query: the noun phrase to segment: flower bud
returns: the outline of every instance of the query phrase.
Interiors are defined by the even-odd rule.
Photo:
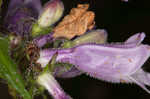
[[[78,38],[74,40],[74,44],[77,45],[85,43],[94,43],[101,44],[106,43],[107,39],[107,32],[104,30],[103,30],[97,29],[99,30],[94,30],[86,34],[81,36],[82,37],[78,37]]]
[[[40,15],[38,20],[38,24],[42,27],[47,27],[53,24],[57,21],[59,20],[63,13],[64,9],[63,3],[59,0],[52,0],[47,3],[46,4],[43,9],[43,10]]]
[[[63,44],[63,48],[68,48],[76,46],[81,44],[92,43],[98,44],[102,44],[106,43],[107,39],[107,32],[104,30],[97,29],[99,30],[94,30],[87,33],[79,37],[72,41],[68,41]]]

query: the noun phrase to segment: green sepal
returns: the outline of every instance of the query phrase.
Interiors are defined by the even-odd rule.
[[[38,23],[34,23],[36,24],[33,24],[32,29],[32,37],[36,37],[42,35],[50,33],[52,31],[52,27],[47,27],[45,28],[38,25]]]
[[[59,67],[60,65],[62,67],[61,71],[58,72],[57,75],[61,75],[65,72],[69,71],[74,65],[69,63],[64,63],[60,62],[62,63],[58,62],[56,63],[55,64],[55,68]]]
[[[64,42],[62,46],[62,48],[70,48],[74,46],[73,41],[69,41],[69,40],[65,42]]]
[[[58,55],[56,52],[52,57],[52,58],[48,64],[46,66],[43,71],[43,73],[48,72],[53,72],[55,67],[56,59]]]

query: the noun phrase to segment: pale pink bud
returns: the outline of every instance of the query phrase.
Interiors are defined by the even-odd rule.
[[[57,21],[59,20],[62,15],[64,10],[64,6],[62,2],[59,0],[52,0],[50,1],[44,5],[44,7],[40,15],[38,20],[38,24],[42,27],[47,27],[53,24]]]

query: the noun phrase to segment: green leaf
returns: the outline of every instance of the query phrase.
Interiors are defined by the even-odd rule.
[[[15,63],[14,63],[10,57],[9,52],[9,42],[7,38],[4,38],[0,37],[0,76],[4,79],[6,80],[9,85],[10,86],[16,90],[24,99],[32,99],[30,95],[26,89],[25,88],[24,82],[20,75],[17,71],[17,67]]]

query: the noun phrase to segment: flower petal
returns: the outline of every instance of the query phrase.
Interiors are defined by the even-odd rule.
[[[24,0],[24,4],[29,7],[36,11],[37,11],[38,14],[41,12],[42,8],[41,0]]]
[[[32,1],[27,3],[23,2],[20,0],[11,0],[8,8],[7,16],[5,18],[5,25],[8,30],[17,34],[18,35],[24,36],[28,36],[31,29],[31,26],[35,17],[36,19],[38,16],[39,11],[37,10],[40,10],[36,7],[40,7],[41,3],[40,0],[32,0]]]
[[[147,45],[142,45],[142,44],[138,46],[126,47],[126,45],[133,43],[139,44],[144,38],[144,34],[136,34],[128,39],[124,44],[118,46],[118,44],[105,45],[95,44],[87,44],[78,46],[73,48],[61,50],[57,50],[53,49],[54,50],[49,50],[41,51],[39,60],[37,62],[41,63],[43,67],[46,65],[53,55],[54,53],[58,52],[58,54],[57,61],[62,62],[67,62],[73,64],[80,70],[87,73],[92,76],[94,77],[108,81],[116,82],[120,82],[120,79],[123,79],[128,81],[128,78],[124,78],[124,77],[132,74],[141,67],[148,58],[150,54],[150,47]],[[140,39],[135,39],[138,37]]]
[[[38,61],[37,62],[41,64],[44,67],[49,61],[54,54],[55,53],[57,52],[58,54],[56,61],[60,62],[64,62],[69,63],[75,65],[75,67],[93,77],[103,80],[111,82],[115,82],[118,83],[123,81],[127,83],[133,82],[137,84],[143,88],[145,90],[149,92],[144,85],[144,84],[148,84],[146,82],[146,79],[143,78],[145,81],[141,82],[141,81],[132,75],[137,74],[137,72],[142,66],[149,57],[150,55],[150,46],[141,44],[137,46],[127,47],[126,45],[134,44],[135,45],[140,43],[143,39],[144,35],[142,33],[142,35],[138,34],[133,36],[127,40],[126,44],[123,44],[118,47],[118,44],[117,46],[112,44],[111,45],[91,44],[86,44],[77,46],[73,48],[63,49],[50,49],[44,50],[40,52],[40,57]],[[140,39],[133,39],[140,36]],[[43,60],[45,61],[43,64],[41,60]]]
[[[23,5],[23,3],[25,3],[20,0],[10,0],[8,8],[8,11],[11,12],[13,8],[13,11],[15,7],[16,8],[18,6]],[[9,13],[8,12],[8,14],[9,14]]]
[[[41,47],[42,47],[47,43],[53,41],[52,33],[48,33],[50,34],[42,35],[40,36],[35,38],[33,41],[35,44],[36,45],[40,48]]]
[[[50,73],[46,73],[39,75],[37,81],[40,85],[44,86],[53,97],[55,99],[71,99],[71,97],[66,94],[55,79]]]
[[[138,46],[140,44],[142,44],[140,43],[144,40],[145,36],[145,33],[141,32],[143,33],[137,33],[134,35],[130,37],[123,43],[118,43],[114,44],[114,43],[106,45],[110,47],[124,48],[132,48]]]
[[[42,64],[43,66],[46,65],[53,55],[55,53],[58,51],[58,54],[57,61],[62,62],[68,62],[75,65],[78,69],[89,74],[90,75],[94,77],[108,81],[120,82],[120,78],[121,79],[127,80],[121,77],[127,76],[132,74],[141,67],[148,58],[150,54],[149,46],[145,45],[141,45],[137,47],[133,48],[118,48],[108,47],[100,45],[90,44],[85,44],[87,45],[82,45],[71,49],[61,50],[47,50],[47,52],[45,51],[47,53],[41,52],[39,61],[38,62]],[[44,59],[44,63],[42,63],[43,61]]]
[[[32,9],[37,13],[39,13],[40,12],[42,8],[41,1],[39,0],[23,0],[25,1],[19,0],[10,0],[10,3],[9,3],[7,16],[11,14],[17,9],[21,7],[31,8]]]
[[[131,80],[132,81],[138,85],[146,91],[146,92],[150,93],[150,90],[146,88],[146,86],[144,85],[146,85],[150,86],[150,73],[146,72],[141,69],[139,69],[139,70],[134,73],[134,74],[129,77]]]
[[[142,33],[138,33],[132,36],[125,41],[125,44],[136,43],[134,44],[138,45],[143,41],[145,37],[145,33],[143,31]]]

